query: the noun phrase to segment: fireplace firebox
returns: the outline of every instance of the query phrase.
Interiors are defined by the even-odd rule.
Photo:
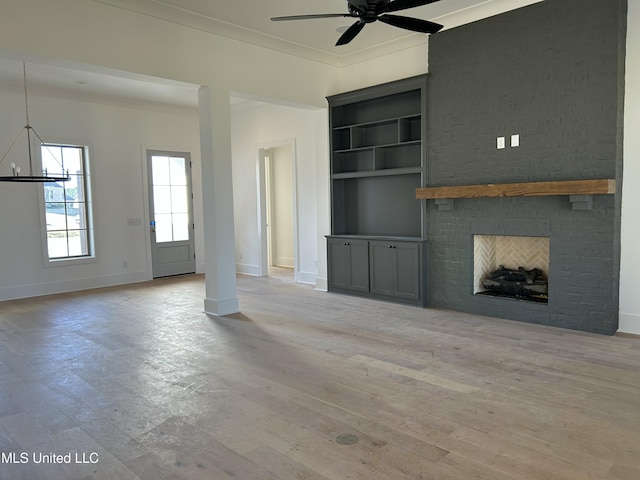
[[[506,236],[498,235],[474,235],[474,294],[485,295],[529,301],[540,303],[548,303],[549,237]]]

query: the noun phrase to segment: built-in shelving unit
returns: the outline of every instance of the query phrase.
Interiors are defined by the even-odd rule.
[[[426,230],[425,205],[415,200],[415,190],[425,185],[426,173],[425,160],[426,74],[407,79],[329,97],[331,157],[331,199],[332,233],[329,237],[329,290],[345,291],[412,303],[424,304],[423,260],[426,254],[425,240]],[[396,282],[380,289],[380,281],[386,276]],[[381,245],[386,245],[389,251],[383,255]],[[369,279],[373,284],[363,285],[363,278]],[[414,255],[413,261],[407,260],[407,255]]]

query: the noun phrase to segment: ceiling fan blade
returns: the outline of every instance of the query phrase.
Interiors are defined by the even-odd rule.
[[[381,7],[378,13],[393,12],[406,9],[417,7],[433,3],[440,0],[394,0]]]
[[[379,15],[378,20],[384,23],[397,27],[413,31],[432,34],[437,32],[443,28],[443,25],[428,21],[416,18],[393,15],[385,15]]]
[[[336,46],[344,45],[352,41],[355,36],[365,27],[365,22],[357,21],[347,29],[337,41]]]
[[[302,15],[288,16],[272,17],[271,20],[274,21],[283,21],[291,20],[310,19],[328,18],[345,17],[352,17],[356,16],[349,13],[344,13],[342,14],[320,14]]]

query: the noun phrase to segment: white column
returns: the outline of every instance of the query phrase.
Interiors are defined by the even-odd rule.
[[[201,87],[198,94],[200,121],[200,132],[204,223],[205,279],[206,290],[204,302],[204,313],[219,316],[240,312],[236,286],[234,222],[233,201],[229,95],[226,91]]]

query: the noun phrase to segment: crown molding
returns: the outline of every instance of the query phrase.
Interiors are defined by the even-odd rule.
[[[237,25],[164,3],[160,0],[93,0],[94,2],[118,8],[164,21],[268,49],[305,59],[337,67],[344,67],[426,44],[429,36],[418,33],[410,33],[392,41],[375,45],[347,54],[334,54]],[[545,0],[484,0],[474,5],[461,8],[431,19],[445,25],[445,30]]]

